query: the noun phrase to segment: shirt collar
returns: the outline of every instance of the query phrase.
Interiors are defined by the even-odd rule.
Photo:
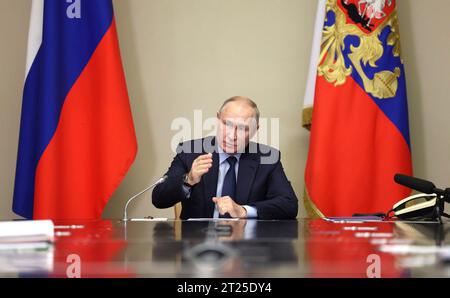
[[[236,157],[237,161],[238,162],[239,162],[241,155],[241,153],[233,154],[232,155],[225,152],[223,150],[220,145],[216,146],[218,147],[219,160],[219,164],[221,164],[228,159],[228,157],[232,156]]]

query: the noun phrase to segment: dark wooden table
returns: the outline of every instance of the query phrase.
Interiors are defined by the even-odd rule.
[[[86,222],[55,222],[57,235],[54,243],[46,247],[30,249],[0,250],[0,276],[64,277],[77,275],[83,277],[248,277],[263,278],[296,277],[450,277],[450,267],[448,263],[448,223],[441,226],[435,223],[375,222],[354,222],[338,223],[317,219],[303,219],[295,221],[264,221],[250,220],[228,221],[170,221],[124,222],[117,220],[106,220]]]

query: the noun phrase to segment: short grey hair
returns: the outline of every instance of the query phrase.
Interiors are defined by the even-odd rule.
[[[249,98],[241,96],[234,96],[224,101],[224,102],[220,108],[218,113],[220,115],[227,104],[233,102],[244,102],[250,106],[254,110],[257,123],[259,123],[260,116],[260,112],[257,105],[254,101]]]

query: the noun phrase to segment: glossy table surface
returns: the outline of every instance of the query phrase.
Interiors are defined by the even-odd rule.
[[[331,222],[320,219],[300,219],[296,221],[219,220],[191,221],[159,221],[123,222],[119,220],[106,220],[86,222],[55,222],[55,242],[44,247],[0,250],[0,277],[64,277],[76,275],[83,277],[245,277],[266,278],[285,277],[450,277],[450,248],[447,236],[450,224],[390,222]]]

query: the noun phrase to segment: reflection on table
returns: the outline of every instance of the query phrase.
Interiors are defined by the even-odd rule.
[[[10,276],[69,277],[77,274],[82,277],[292,277],[450,277],[448,234],[449,224],[393,222],[337,223],[316,219],[303,219],[296,221],[225,220],[124,222],[117,220],[107,220],[84,222],[57,222],[56,239],[53,245],[32,248],[0,249],[0,276]],[[76,229],[69,226],[76,225]]]

